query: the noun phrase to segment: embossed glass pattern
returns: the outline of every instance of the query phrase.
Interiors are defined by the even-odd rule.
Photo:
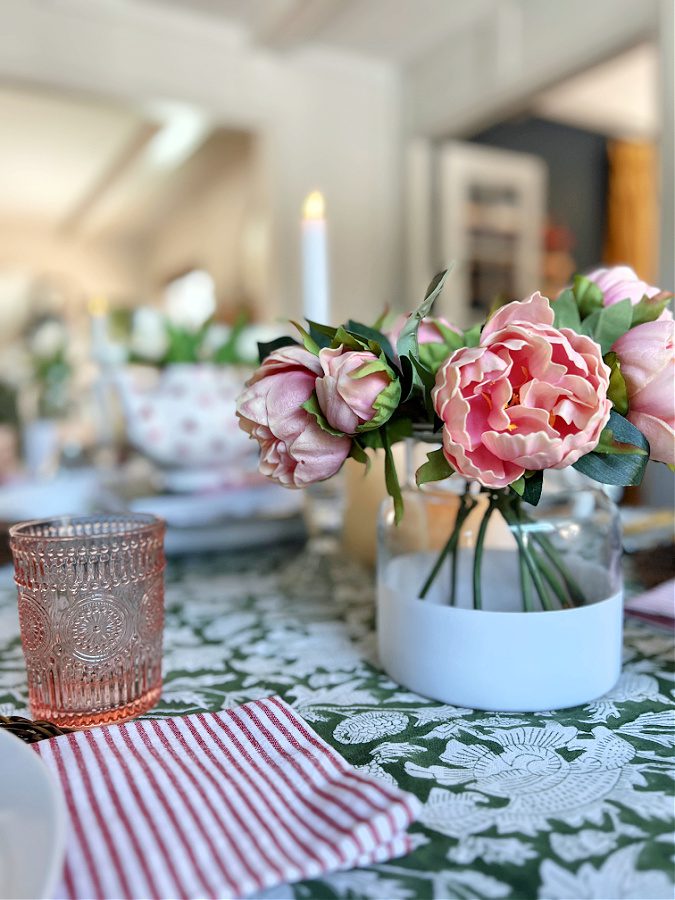
[[[35,719],[47,719],[62,725],[83,726],[123,721],[150,709],[160,697],[164,603],[164,523],[150,515],[136,514],[127,516],[71,517],[19,524],[10,529],[10,543],[14,559],[22,643],[27,668],[31,712]]]

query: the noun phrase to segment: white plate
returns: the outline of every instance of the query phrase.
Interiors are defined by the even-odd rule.
[[[86,514],[92,511],[95,495],[98,488],[99,476],[93,468],[81,470],[66,470],[49,479],[32,478],[27,477],[6,484],[0,487],[0,521],[13,522],[38,518],[48,518],[68,514]]]
[[[0,898],[47,898],[51,896],[61,873],[65,849],[66,817],[64,800],[60,788],[35,751],[12,734],[0,729],[0,856]]]
[[[254,517],[271,518],[286,518],[301,514],[303,500],[301,492],[289,490],[271,482],[254,485],[220,489],[211,493],[195,494],[158,494],[134,498],[127,504],[130,510],[138,512],[149,512],[164,519],[169,527],[183,528],[202,527],[217,524],[228,524],[236,526],[237,522]]]

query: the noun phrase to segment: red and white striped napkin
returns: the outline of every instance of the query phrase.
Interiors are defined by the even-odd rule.
[[[154,720],[140,720],[73,733],[36,744],[36,750],[61,781],[71,819],[64,872],[57,896],[67,898],[154,898],[239,897],[273,886],[385,860],[407,853],[412,848],[406,830],[420,809],[416,798],[352,768],[339,754],[315,734],[290,706],[275,696],[218,713]]]

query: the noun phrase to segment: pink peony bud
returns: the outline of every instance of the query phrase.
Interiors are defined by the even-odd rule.
[[[313,394],[317,377],[322,371],[318,358],[300,346],[289,346],[273,351],[255,372],[237,402],[237,412],[240,427],[260,443],[260,472],[289,487],[300,487],[329,478],[339,470],[351,450],[351,439],[329,434],[320,427],[314,417],[304,409],[303,405]]]
[[[316,380],[316,392],[319,405],[330,427],[347,435],[376,428],[388,419],[400,400],[400,385],[388,365],[371,352],[348,350],[341,346],[337,348],[325,348],[320,351],[319,359],[323,374]]]
[[[627,417],[646,437],[650,444],[650,458],[671,465],[675,465],[675,366],[674,333],[675,325],[671,317],[641,324],[631,329],[614,343],[612,349],[618,356],[628,392],[629,406]]]
[[[604,305],[609,306],[628,298],[634,306],[645,297],[653,298],[663,293],[660,288],[651,285],[639,279],[633,269],[627,266],[616,266],[609,268],[599,268],[587,275],[588,279],[596,284],[603,293]],[[661,314],[660,319],[672,319],[672,313],[667,309]]]

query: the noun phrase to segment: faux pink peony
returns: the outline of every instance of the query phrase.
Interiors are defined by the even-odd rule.
[[[630,330],[615,342],[612,348],[619,358],[621,369],[628,390],[629,410],[627,417],[646,437],[650,444],[650,458],[675,466],[675,359],[674,336],[675,324],[671,317],[641,324]]]
[[[479,347],[458,349],[442,366],[437,375],[433,396],[435,410],[443,422],[443,449],[447,460],[460,474],[491,488],[503,488],[518,479],[525,471],[567,467],[595,448],[610,415],[611,403],[607,397],[609,370],[602,360],[600,347],[592,340],[569,329],[553,328],[554,315],[548,300],[537,292],[524,301],[511,303],[501,308],[484,326]]]
[[[645,297],[653,298],[663,294],[660,288],[651,285],[639,279],[634,270],[627,266],[616,266],[608,268],[599,268],[590,273],[586,277],[597,285],[603,293],[604,305],[609,306],[628,298],[634,306]],[[661,319],[672,319],[672,314],[668,309],[661,314]]]
[[[316,394],[321,409],[329,425],[334,429],[350,435],[379,426],[388,419],[400,400],[400,387],[390,368],[371,352],[348,350],[341,346],[337,348],[325,348],[320,351],[319,358],[322,374],[316,381]]]
[[[237,414],[241,428],[258,441],[260,448],[259,468],[262,473],[289,487],[300,487],[329,478],[339,470],[351,450],[351,439],[333,436],[320,428],[315,418],[301,406],[313,395],[317,377],[323,373],[318,358],[300,346],[289,346],[273,351],[255,372],[237,402]]]

